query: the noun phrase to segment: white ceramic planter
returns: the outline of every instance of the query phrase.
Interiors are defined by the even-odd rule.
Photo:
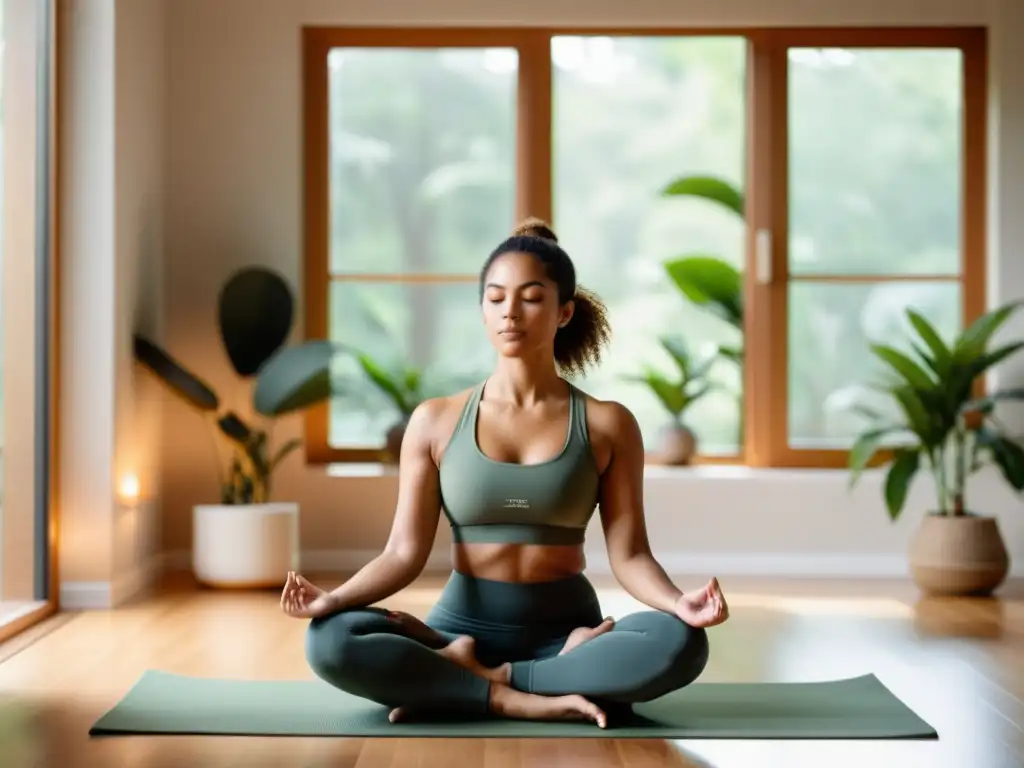
[[[284,502],[246,505],[198,505],[193,508],[193,572],[198,581],[207,586],[223,588],[265,588],[283,586],[288,571],[299,569],[299,508],[297,503]]]

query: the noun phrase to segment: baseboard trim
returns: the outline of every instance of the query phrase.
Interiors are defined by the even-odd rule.
[[[74,610],[104,610],[112,607],[113,584],[108,581],[76,581],[72,582],[62,582],[60,586],[60,609],[65,611]]]
[[[866,554],[720,553],[714,554],[677,552],[657,555],[659,562],[670,574],[796,578],[910,578],[906,556],[898,554]],[[359,569],[379,554],[379,550],[315,549],[301,552],[301,569],[308,571],[338,571],[349,572]],[[165,567],[169,570],[181,571],[190,569],[191,556],[189,551],[171,551],[164,555]],[[610,574],[611,570],[606,554],[600,551],[587,552],[587,573]],[[429,558],[424,572],[445,573],[450,570],[450,554],[446,551],[434,551]],[[1010,573],[1013,578],[1024,577],[1024,562],[1014,562]]]
[[[153,585],[167,566],[165,556],[157,553],[142,565],[121,574],[112,581],[78,581],[64,582],[60,584],[59,604],[61,610],[106,610],[120,605],[145,592]]]

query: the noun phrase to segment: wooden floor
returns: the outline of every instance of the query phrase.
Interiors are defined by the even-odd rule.
[[[940,732],[938,742],[811,741],[506,740],[123,737],[92,739],[86,733],[93,721],[118,700],[147,667],[194,675],[281,679],[311,676],[303,660],[303,623],[281,615],[275,593],[231,593],[200,591],[178,578],[165,585],[155,597],[115,611],[60,616],[0,648],[0,767],[9,768],[268,766],[363,768],[419,766],[503,768],[523,767],[770,766],[830,768],[858,767],[1005,768],[1024,766],[1024,584],[1009,585],[996,600],[920,600],[910,584],[879,581],[768,582],[743,579],[721,579],[732,609],[731,621],[711,631],[712,653],[704,681],[817,680],[873,673]],[[423,617],[438,593],[441,580],[422,579],[387,604]],[[639,606],[610,583],[595,577],[606,612],[619,616]],[[337,583],[337,577],[320,579],[326,587]]]

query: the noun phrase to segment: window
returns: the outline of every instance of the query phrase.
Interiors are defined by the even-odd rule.
[[[480,326],[476,279],[483,259],[522,216],[549,218],[576,264],[580,282],[600,294],[610,308],[614,338],[604,364],[578,384],[597,396],[623,401],[639,420],[653,462],[668,414],[651,387],[636,379],[650,369],[671,379],[678,370],[661,337],[677,338],[696,362],[717,351],[706,377],[712,387],[683,416],[698,439],[699,461],[774,466],[841,466],[860,423],[849,406],[854,393],[876,370],[867,345],[878,338],[900,344],[905,309],[913,304],[949,335],[982,311],[984,303],[984,31],[973,29],[638,31],[310,28],[305,35],[306,271],[307,332],[363,351],[398,384],[423,385],[409,400],[460,389],[484,378],[494,359]],[[401,410],[353,357],[342,356],[335,374],[343,394],[307,415],[307,455],[310,462],[376,461]]]
[[[49,517],[52,381],[49,362],[52,353],[51,280],[51,114],[53,3],[30,0],[8,0],[0,5],[0,215],[0,462],[0,641],[56,610],[52,553],[53,531]]]

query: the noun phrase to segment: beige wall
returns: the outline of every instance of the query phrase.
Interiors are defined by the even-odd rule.
[[[114,532],[115,570],[115,601],[128,597],[149,579],[159,553],[160,446],[164,392],[152,377],[144,374],[133,362],[132,337],[136,331],[159,341],[163,335],[162,279],[164,242],[165,56],[165,0],[119,0],[117,4],[115,110],[117,131],[115,189],[116,211],[116,302],[114,347],[116,387],[114,469],[119,488],[126,476],[138,478],[140,503],[132,505],[122,498],[117,499]]]
[[[159,334],[162,316],[160,281],[163,246],[164,61],[163,0],[78,0],[63,4],[64,87],[61,111],[64,170],[61,191],[62,221],[61,503],[60,538],[61,603],[66,607],[101,607],[125,600],[146,582],[160,544],[154,533],[159,510],[158,454],[162,393],[138,375],[131,360],[131,334],[136,328]],[[139,478],[140,503],[123,504],[116,491],[126,474]]]
[[[215,293],[231,270],[248,263],[262,263],[281,269],[298,293],[300,284],[301,200],[300,26],[309,23],[580,23],[581,4],[535,0],[513,4],[463,0],[336,3],[326,0],[176,0],[168,6],[167,209],[165,288],[167,341],[172,351],[226,393],[234,382],[215,334]],[[918,518],[913,513],[891,526],[881,507],[878,478],[870,478],[856,494],[847,494],[844,472],[701,468],[690,470],[650,469],[646,485],[648,521],[657,553],[675,570],[831,573],[902,573],[906,541]],[[1024,41],[1024,16],[1011,0],[976,3],[965,0],[876,0],[854,3],[838,0],[728,0],[718,4],[640,0],[627,4],[601,0],[585,5],[592,24],[668,25],[910,23],[996,23],[994,56],[993,161],[1000,173],[993,183],[992,301],[1024,295],[1024,265],[1018,256],[1024,239],[1019,215],[1024,199],[1024,69],[1013,41]],[[357,566],[382,546],[390,524],[397,490],[394,476],[331,477],[324,468],[307,468],[294,456],[281,471],[277,498],[297,500],[302,508],[301,532],[307,567]],[[216,498],[215,474],[208,437],[198,417],[175,401],[166,407],[162,447],[163,543],[173,560],[184,561],[190,542],[190,507]],[[977,507],[1002,515],[1002,526],[1019,564],[1024,563],[1024,519],[1018,502],[990,477],[978,481]],[[928,483],[913,489],[912,509],[928,505]],[[592,566],[601,566],[599,530],[592,530]],[[289,419],[277,438],[299,433],[301,423]],[[448,531],[441,530],[435,562],[442,563]],[[1024,381],[1019,361],[1011,381]]]

